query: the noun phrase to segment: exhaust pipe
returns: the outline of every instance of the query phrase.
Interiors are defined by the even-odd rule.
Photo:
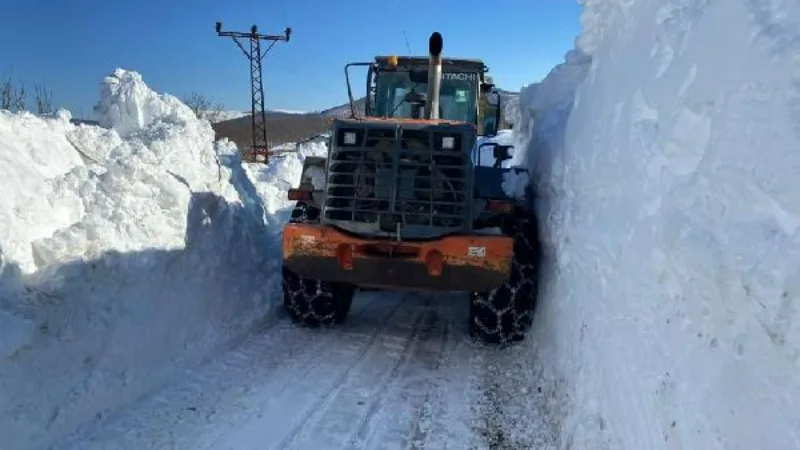
[[[429,39],[429,54],[428,81],[427,104],[426,119],[439,119],[440,90],[442,75],[442,61],[441,54],[443,46],[443,40],[440,33],[434,32]]]

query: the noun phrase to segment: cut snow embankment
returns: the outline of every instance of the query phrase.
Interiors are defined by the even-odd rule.
[[[522,92],[522,119],[515,128],[527,135],[528,166],[536,171],[547,266],[543,296],[534,328],[543,361],[553,364],[551,387],[565,400],[564,440],[571,448],[616,449],[694,448],[701,449],[800,449],[800,152],[800,3],[794,0],[709,2],[689,0],[585,1],[584,29],[566,63],[555,69],[531,97]],[[538,116],[531,130],[529,119]]]
[[[286,203],[276,198],[286,192],[268,192],[264,202],[249,176],[255,169],[243,166],[231,144],[215,141],[209,122],[197,120],[190,109],[173,97],[152,92],[137,73],[118,70],[105,79],[99,104],[100,123],[106,128],[70,125],[68,112],[49,120],[25,113],[0,112],[0,330],[0,437],[7,448],[40,448],[173,379],[181,371],[241,336],[270,314],[279,281],[273,277],[279,240],[275,238]],[[299,178],[298,154],[283,158],[280,177]]]

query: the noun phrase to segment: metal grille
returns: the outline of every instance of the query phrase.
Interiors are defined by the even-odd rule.
[[[323,215],[324,220],[354,232],[393,235],[399,233],[406,237],[433,237],[455,230],[469,228],[469,188],[471,181],[469,154],[463,147],[464,136],[461,129],[454,130],[420,125],[403,128],[391,125],[366,128],[339,128],[334,139],[334,145],[329,154],[328,180]],[[345,145],[344,133],[356,133],[355,144]],[[453,138],[453,149],[442,149],[442,137]]]

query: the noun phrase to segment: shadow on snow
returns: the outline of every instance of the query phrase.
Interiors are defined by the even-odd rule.
[[[108,251],[92,260],[75,260],[44,268],[32,274],[23,274],[13,261],[0,266],[0,313],[17,331],[0,353],[0,435],[11,448],[42,448],[81,426],[170,382],[182,371],[234,343],[273,316],[280,280],[273,276],[280,266],[278,217],[266,217],[255,189],[239,164],[224,161],[233,171],[231,179],[244,204],[232,203],[212,192],[192,192],[187,221],[184,249],[153,249],[131,252]]]

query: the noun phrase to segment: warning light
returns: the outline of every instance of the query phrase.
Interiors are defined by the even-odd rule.
[[[396,69],[396,68],[398,64],[398,60],[397,56],[393,55],[388,57],[387,62],[388,68],[392,70]]]
[[[514,208],[513,204],[509,202],[494,200],[490,200],[487,205],[486,209],[490,211],[502,213],[512,213]]]
[[[288,200],[295,201],[309,201],[313,199],[313,196],[311,191],[292,188],[288,190]]]

